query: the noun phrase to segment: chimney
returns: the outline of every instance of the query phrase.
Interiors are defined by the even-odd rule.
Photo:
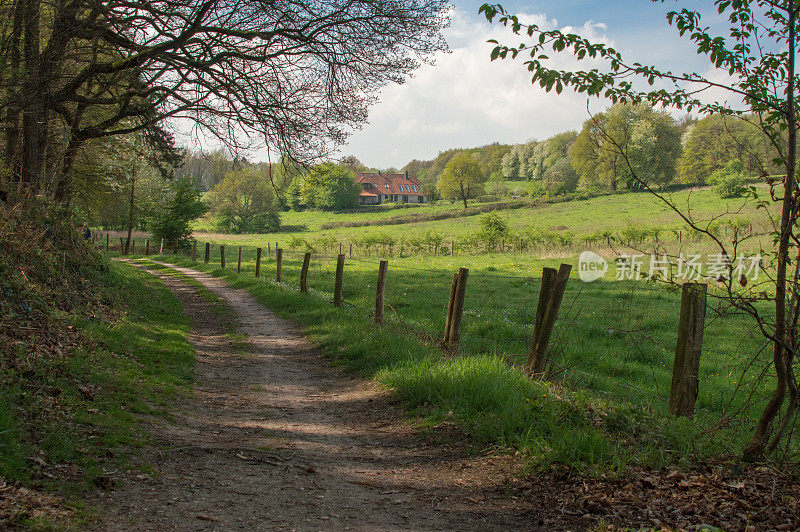
[[[377,175],[381,175],[381,171],[379,169],[377,173],[379,174]]]

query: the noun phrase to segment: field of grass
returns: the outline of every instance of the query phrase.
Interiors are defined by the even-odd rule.
[[[166,406],[190,390],[193,379],[194,351],[188,341],[189,325],[178,300],[159,280],[130,266],[112,263],[103,287],[108,308],[95,310],[99,314],[62,316],[82,335],[82,346],[68,356],[37,360],[37,364],[8,366],[2,377],[3,386],[0,392],[0,475],[7,481],[62,495],[73,507],[84,508],[79,499],[83,494],[104,482],[104,471],[130,467],[148,468],[136,460],[136,450],[148,437],[140,425],[140,415],[166,415]],[[47,522],[24,520],[3,526],[48,526]],[[86,519],[88,510],[82,509],[78,519]],[[19,352],[17,360],[26,360],[25,353]],[[115,309],[111,315],[102,315],[110,308]],[[25,350],[33,347],[21,345],[17,349]]]
[[[499,215],[506,221],[511,233],[504,245],[518,249],[520,237],[533,233],[546,235],[538,245],[525,246],[534,255],[566,256],[590,242],[593,247],[603,247],[604,239],[599,236],[606,232],[618,233],[651,229],[660,231],[659,244],[672,243],[671,250],[677,250],[679,233],[685,248],[690,247],[693,252],[708,252],[711,248],[706,243],[694,242],[689,246],[685,239],[691,235],[678,215],[651,194],[643,192],[607,196],[499,211]],[[434,234],[441,242],[438,248],[449,254],[450,243],[454,241],[459,250],[474,249],[465,243],[480,231],[480,215],[386,226],[340,227],[324,230],[320,228],[323,223],[374,220],[402,214],[424,214],[448,211],[459,211],[460,206],[447,203],[405,209],[387,208],[378,212],[352,213],[292,212],[282,213],[283,230],[272,234],[227,235],[211,233],[196,233],[200,241],[210,240],[216,243],[266,247],[278,244],[283,248],[312,246],[316,252],[332,252],[341,242],[346,249],[354,243],[356,256],[366,256],[368,250],[363,247],[364,237],[385,235],[395,240],[392,255],[398,255],[403,241],[407,242],[405,254],[420,254],[419,246],[413,251],[411,241],[425,234]],[[728,237],[725,222],[736,223],[757,235],[745,243],[746,250],[754,250],[771,242],[771,237],[762,235],[770,230],[767,214],[763,209],[756,209],[754,201],[742,199],[722,199],[709,189],[679,191],[667,194],[671,201],[688,212],[703,226],[715,221],[722,236]],[[210,230],[209,219],[199,224]]]
[[[694,420],[676,420],[666,414],[681,294],[673,290],[637,281],[584,283],[571,278],[555,333],[552,384],[533,383],[518,369],[528,350],[539,289],[541,267],[557,265],[557,260],[541,260],[522,254],[391,259],[386,289],[387,325],[380,328],[371,322],[377,259],[348,259],[345,270],[344,310],[331,308],[335,260],[327,258],[312,259],[308,296],[299,293],[300,254],[286,252],[282,285],[274,283],[274,259],[263,261],[261,279],[254,279],[254,248],[244,247],[241,275],[236,273],[236,260],[229,257],[227,270],[220,270],[216,247],[209,266],[180,257],[177,262],[209,270],[254,293],[266,306],[304,325],[312,338],[339,362],[366,377],[378,379],[405,399],[414,411],[433,423],[451,420],[466,426],[479,445],[519,448],[530,454],[535,465],[557,462],[586,467],[618,467],[630,462],[657,465],[740,451],[768,390],[756,377],[768,363],[768,354],[762,353],[752,367],[747,364],[763,344],[746,318],[733,316],[719,318],[709,311],[702,359],[697,414]],[[451,278],[458,267],[470,267],[461,348],[456,358],[441,352],[436,346],[444,328],[444,318]],[[722,419],[733,419],[712,432],[708,430]],[[755,392],[750,403],[744,401],[749,391]]]

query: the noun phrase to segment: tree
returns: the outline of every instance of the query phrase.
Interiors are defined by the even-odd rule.
[[[210,201],[211,209],[218,219],[218,224],[221,230],[239,234],[246,233],[264,233],[276,230],[280,224],[280,220],[275,199],[274,191],[267,177],[253,167],[244,169],[228,172],[223,180],[218,183],[210,193]]]
[[[224,0],[190,0],[120,1],[72,0],[45,3],[41,0],[6,0],[0,6],[5,23],[0,31],[0,102],[2,129],[5,133],[2,152],[16,188],[23,194],[44,191],[67,203],[71,197],[74,162],[81,147],[91,139],[142,131],[175,118],[190,119],[206,134],[236,147],[248,147],[253,142],[303,162],[319,157],[342,143],[347,129],[365,122],[368,105],[384,84],[400,81],[433,54],[447,48],[441,32],[447,21],[444,0],[403,0],[389,3],[376,0],[315,0],[229,2]]]
[[[774,166],[769,162],[775,155],[768,154],[768,139],[759,129],[751,117],[744,117],[712,115],[699,120],[689,131],[684,149],[678,164],[680,183],[706,183],[711,174],[733,160],[739,160],[745,163],[744,171],[751,175],[756,175]]]
[[[207,212],[207,206],[200,198],[200,191],[195,185],[192,179],[187,176],[170,181],[167,188],[168,192],[162,207],[151,214],[148,220],[155,240],[164,239],[165,244],[169,247],[177,245],[183,249],[187,249],[192,234],[191,223]]]
[[[669,184],[675,177],[677,159],[681,151],[680,129],[668,113],[655,111],[650,105],[620,103],[611,107],[607,112],[596,115],[587,120],[570,151],[574,166],[581,176],[583,187],[590,189],[596,188],[616,191],[620,185],[629,190],[641,189],[640,180],[659,186]],[[626,160],[618,146],[625,151],[627,158],[634,166],[633,170],[629,169]]]
[[[579,177],[572,165],[569,157],[562,157],[547,169],[542,179],[542,185],[548,196],[557,196],[575,191],[578,184]]]
[[[342,210],[354,207],[358,202],[358,196],[362,189],[355,181],[355,175],[353,171],[332,162],[329,162],[313,166],[303,180],[300,190],[301,203],[308,207],[327,211]]]
[[[443,198],[452,200],[459,199],[463,202],[465,210],[467,207],[467,200],[478,196],[483,192],[484,184],[484,177],[480,163],[470,153],[459,153],[448,162],[437,183],[437,187]]]
[[[737,237],[727,243],[715,235],[710,223],[706,225],[651,187],[646,176],[636,175],[636,162],[627,157],[625,147],[617,143],[615,147],[634,177],[645,189],[660,198],[692,229],[704,235],[716,245],[727,266],[727,276],[718,276],[723,296],[734,309],[751,317],[772,348],[772,368],[765,368],[765,373],[774,372],[774,389],[767,402],[744,453],[746,459],[755,459],[775,450],[795,418],[800,400],[797,362],[800,345],[800,269],[788,275],[789,264],[800,265],[800,248],[797,244],[797,223],[800,216],[800,196],[796,179],[798,122],[797,95],[798,78],[796,67],[798,17],[800,4],[797,0],[714,0],[715,12],[728,22],[727,36],[714,34],[710,28],[701,24],[701,13],[688,9],[667,12],[666,18],[669,24],[696,45],[698,54],[708,57],[713,73],[725,72],[727,81],[695,72],[679,74],[650,65],[629,61],[614,48],[602,43],[594,43],[581,36],[533,24],[525,25],[498,5],[485,4],[480,9],[488,18],[509,26],[514,34],[525,33],[531,41],[517,46],[496,45],[491,52],[491,60],[527,56],[526,66],[532,74],[532,81],[546,90],[561,93],[565,87],[590,96],[602,96],[614,102],[641,103],[697,111],[706,115],[737,116],[756,115],[758,128],[768,139],[786,176],[779,180],[770,180],[770,198],[762,199],[754,186],[750,195],[759,207],[769,208],[774,201],[780,213],[773,225],[774,248],[766,250],[768,262],[761,267],[769,270],[768,280],[756,286],[739,286],[733,268],[740,256]],[[577,61],[593,60],[592,69],[560,70],[552,67],[545,52],[548,48],[558,53],[572,53]],[[728,105],[725,100],[702,100],[703,90],[712,88],[724,92],[724,98],[743,102],[743,108]],[[771,305],[771,313],[764,310],[764,305]]]

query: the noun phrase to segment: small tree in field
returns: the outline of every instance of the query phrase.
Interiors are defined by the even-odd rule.
[[[796,59],[799,0],[714,0],[714,10],[728,21],[727,35],[716,35],[701,23],[701,13],[684,8],[666,13],[666,20],[696,45],[698,54],[706,56],[712,67],[727,75],[727,81],[695,72],[679,74],[653,66],[629,61],[613,48],[577,35],[522,22],[498,5],[484,4],[480,9],[490,22],[495,20],[530,38],[530,42],[508,47],[495,42],[490,59],[524,57],[533,82],[546,90],[561,93],[565,87],[586,95],[605,97],[613,102],[646,103],[714,115],[732,116],[748,121],[766,137],[777,155],[773,161],[786,175],[767,181],[771,188],[768,200],[760,197],[756,187],[751,187],[752,199],[762,208],[770,208],[773,248],[761,251],[767,260],[762,265],[767,280],[749,286],[733,270],[741,256],[739,245],[742,240],[735,231],[731,242],[716,235],[711,221],[695,219],[689,209],[652,188],[646,177],[637,174],[636,163],[628,158],[628,145],[618,141],[602,127],[597,128],[604,141],[623,158],[623,163],[641,188],[661,198],[692,229],[714,243],[727,266],[727,274],[715,276],[728,303],[737,311],[749,315],[772,348],[771,368],[765,368],[764,375],[774,375],[774,386],[743,456],[754,460],[776,449],[785,434],[791,434],[800,401],[800,384],[797,367],[800,344],[800,253],[797,224],[800,213],[800,195],[795,174],[798,124]],[[592,60],[591,68],[567,71],[552,67],[546,52],[571,53],[577,61]],[[724,98],[744,103],[742,107],[702,99],[706,88],[725,92]]]
[[[480,163],[470,154],[465,151],[454,156],[447,164],[438,180],[437,187],[443,198],[453,200],[461,200],[467,209],[467,200],[474,198],[483,193],[484,187],[484,175]]]
[[[168,198],[165,205],[154,213],[150,221],[152,225],[153,237],[157,240],[163,238],[168,247],[172,247],[176,242],[179,246],[187,248],[192,232],[189,224],[207,212],[207,207],[204,202],[200,200],[200,192],[190,177],[183,177],[170,182],[168,187]]]

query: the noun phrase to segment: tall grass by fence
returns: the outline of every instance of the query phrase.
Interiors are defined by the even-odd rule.
[[[488,353],[503,357],[509,364],[522,368],[530,367],[534,356],[547,354],[546,361],[531,372],[574,389],[584,389],[610,401],[634,405],[645,410],[666,413],[676,389],[692,408],[668,409],[676,414],[691,415],[697,399],[697,415],[708,421],[753,419],[767,394],[762,380],[771,367],[758,335],[745,329],[747,322],[743,317],[711,314],[700,327],[702,342],[697,345],[697,330],[682,350],[676,350],[682,332],[697,326],[697,320],[680,325],[681,295],[675,287],[631,281],[584,284],[574,279],[563,287],[563,304],[557,306],[546,335],[553,338],[536,348],[543,319],[551,298],[542,298],[542,278],[547,276],[545,268],[533,268],[524,275],[507,275],[473,268],[464,289],[457,340],[451,343],[454,300],[459,288],[452,278],[459,268],[444,269],[412,264],[409,259],[384,261],[359,257],[329,256],[271,248],[266,258],[262,248],[242,247],[235,250],[239,275],[257,275],[284,290],[306,291],[310,297],[325,298],[342,306],[342,312],[353,312],[431,344],[441,345],[451,353],[457,344],[462,353]],[[222,247],[205,241],[203,262],[232,271],[230,264],[222,264]],[[677,381],[673,370],[677,355],[680,372]],[[185,258],[192,259],[194,253],[186,250]]]

